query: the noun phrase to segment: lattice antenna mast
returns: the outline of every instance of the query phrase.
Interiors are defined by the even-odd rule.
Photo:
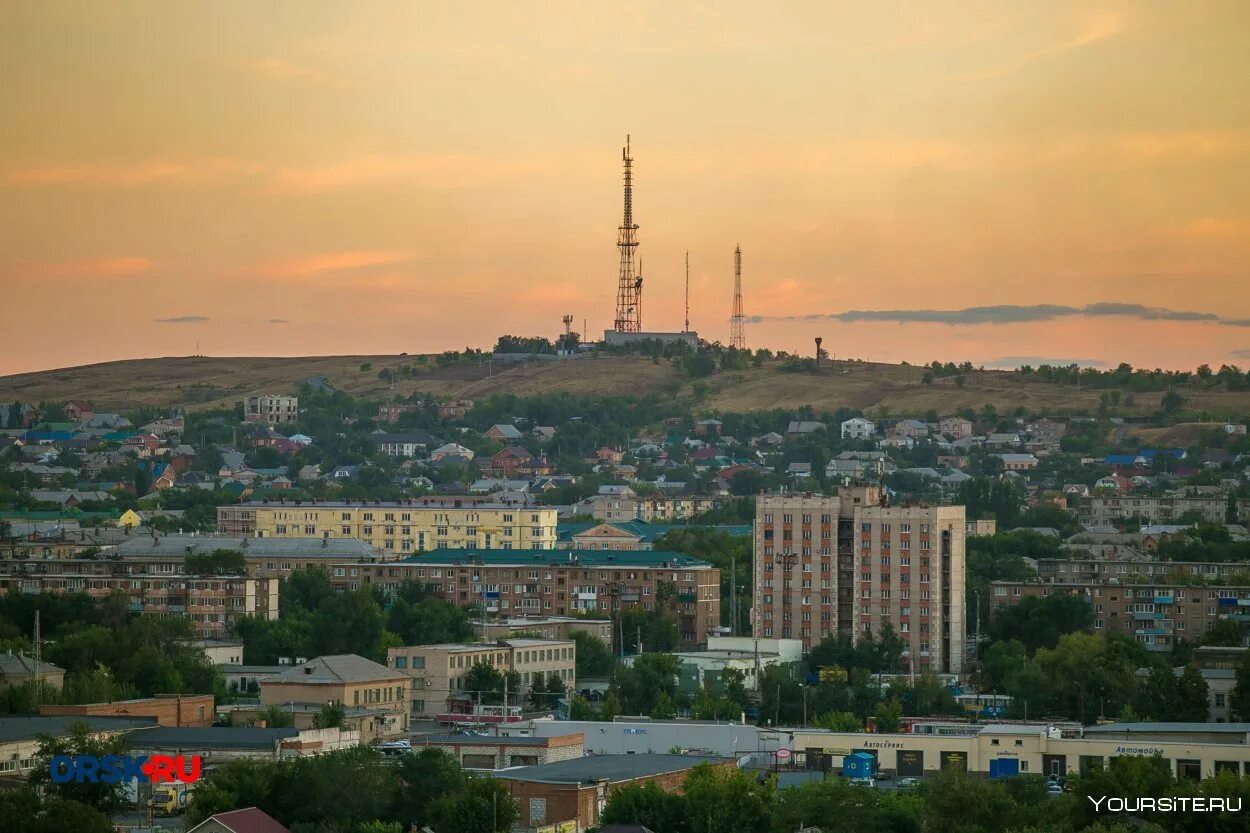
[[[641,319],[641,297],[642,279],[635,261],[638,243],[637,236],[638,227],[633,221],[632,190],[633,186],[632,173],[633,160],[630,149],[630,139],[627,135],[627,143],[622,152],[624,172],[624,202],[623,221],[618,231],[618,248],[620,255],[617,302],[614,329],[619,332],[640,332],[642,328]]]
[[[689,299],[689,253],[687,249],[685,253],[685,326],[683,332],[690,332],[690,323],[689,316],[690,312]]]
[[[742,300],[741,265],[741,248],[736,246],[734,256],[734,273],[735,277],[733,303],[731,321],[730,348],[741,350],[745,349],[745,342],[744,319]]]

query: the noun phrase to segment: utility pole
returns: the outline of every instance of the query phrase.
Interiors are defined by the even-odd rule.
[[[36,693],[36,704],[42,704],[42,679],[41,656],[41,630],[40,611],[36,608],[34,623],[34,677]]]
[[[736,557],[731,559],[731,636],[736,636],[738,620],[737,599],[736,570]]]
[[[689,251],[685,251],[685,326],[683,332],[689,332],[690,328],[689,311],[690,313],[689,300]]]

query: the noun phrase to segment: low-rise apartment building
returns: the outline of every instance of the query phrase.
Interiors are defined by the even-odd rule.
[[[35,572],[16,574],[0,574],[0,593],[84,593],[94,598],[105,598],[116,594],[126,597],[129,611],[145,615],[186,617],[192,621],[198,638],[213,639],[224,637],[238,620],[248,615],[271,619],[278,618],[278,579],[239,576],[155,575],[123,572],[104,575],[93,572]]]
[[[1192,515],[1212,523],[1224,524],[1227,508],[1227,499],[1220,497],[1197,497],[1177,496],[1163,497],[1121,496],[1115,497],[1095,496],[1082,501],[1077,513],[1083,523],[1105,525],[1121,519],[1135,519],[1156,523],[1176,521],[1187,515]]]
[[[723,506],[723,498],[708,496],[639,496],[629,489],[596,494],[578,504],[580,512],[586,512],[601,521],[623,521],[640,520],[650,522],[660,522],[687,519]]]
[[[1245,623],[1250,620],[1250,585],[1167,584],[1161,581],[1139,584],[1120,584],[1100,580],[1096,582],[1057,581],[991,582],[991,608],[1014,605],[1026,596],[1046,596],[1057,593],[1079,595],[1087,599],[1092,608],[1093,627],[1096,632],[1125,634],[1151,650],[1170,651],[1178,638],[1196,644],[1206,631],[1223,618]]]
[[[234,536],[189,535],[136,536],[109,550],[107,561],[78,560],[73,563],[87,571],[94,564],[101,572],[121,569],[159,574],[183,571],[186,557],[190,555],[206,555],[218,550],[232,550],[243,554],[249,576],[261,578],[281,578],[289,576],[293,570],[317,567],[328,570],[331,565],[354,561],[399,560],[400,553],[375,548],[366,542],[349,538],[253,538]],[[46,569],[55,570],[59,565],[50,563]],[[0,573],[6,568],[0,562]]]
[[[720,570],[708,563],[680,553],[657,551],[501,550],[436,550],[386,564],[350,564],[333,567],[331,582],[348,590],[373,584],[392,594],[408,581],[423,585],[432,593],[460,605],[478,604],[488,616],[541,615],[561,616],[597,612],[608,617],[617,605],[670,610],[678,619],[680,649],[696,648],[720,622]]]
[[[576,643],[570,640],[519,639],[499,639],[494,643],[458,643],[390,648],[387,653],[387,667],[411,677],[412,715],[419,718],[433,718],[456,711],[451,702],[453,698],[473,702],[481,693],[466,689],[465,677],[476,665],[490,665],[501,671],[515,671],[520,676],[521,690],[508,693],[508,705],[523,704],[534,684],[540,681],[545,684],[553,674],[564,681],[566,690],[575,687]],[[543,706],[555,709],[553,697],[553,702]]]
[[[317,656],[259,683],[261,705],[283,707],[292,705],[317,710],[329,703],[339,704],[354,718],[352,728],[360,730],[363,741],[396,736],[407,731],[409,724],[409,677],[380,664],[354,654]]]
[[[223,534],[272,538],[292,538],[359,539],[386,553],[407,553],[441,549],[547,549],[555,547],[557,514],[556,508],[511,506],[448,498],[445,505],[406,501],[377,501],[369,503],[333,502],[278,502],[255,501],[218,507],[218,528]]]
[[[1233,584],[1250,583],[1241,579],[1250,577],[1250,565],[1234,562],[1202,562],[1156,561],[1139,558],[1132,560],[1104,558],[1083,559],[1037,559],[1037,576],[1041,581],[1064,582],[1101,582],[1140,583],[1146,581],[1162,581],[1186,573],[1210,582]],[[1226,581],[1231,577],[1238,581]]]
[[[609,646],[613,645],[613,624],[611,619],[593,619],[559,616],[538,616],[534,617],[516,616],[489,620],[485,622],[476,619],[472,624],[474,629],[483,640],[493,642],[497,640],[517,637],[521,635],[534,635],[539,638],[553,640],[570,640],[575,633],[586,633],[599,639]]]
[[[248,397],[245,403],[244,420],[248,422],[262,423],[271,425],[297,422],[299,417],[299,397],[282,395],[259,395]]]
[[[856,638],[867,633],[879,634],[888,623],[905,643],[904,661],[913,669],[958,674],[963,669],[965,632],[964,609],[966,520],[963,506],[889,506],[879,486],[841,487],[836,495],[791,494],[763,495],[757,499],[754,548],[755,586],[752,622],[755,636],[801,639],[808,650],[829,634],[843,633]]]

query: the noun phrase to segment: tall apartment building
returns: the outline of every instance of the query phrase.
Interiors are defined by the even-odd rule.
[[[378,501],[370,503],[329,502],[250,502],[218,507],[218,528],[222,534],[271,538],[357,538],[386,553],[411,553],[439,549],[552,549],[556,544],[557,509],[541,507],[520,507],[447,499],[447,505],[423,504],[417,501]]]
[[[244,421],[272,425],[297,422],[299,416],[298,397],[281,395],[261,395],[248,397],[245,403]]]
[[[1160,579],[1156,583],[1112,584],[1105,581],[1089,582],[1052,581],[1013,582],[999,581],[991,582],[991,607],[1011,606],[1028,596],[1047,596],[1053,594],[1071,594],[1084,596],[1092,604],[1093,630],[1103,633],[1121,633],[1134,639],[1150,650],[1170,651],[1179,638],[1195,644],[1204,633],[1222,619],[1244,622],[1250,621],[1250,586],[1242,585],[1173,584]]]
[[[594,612],[611,616],[619,606],[640,606],[648,610],[665,607],[677,616],[680,648],[687,651],[705,642],[710,631],[720,625],[720,570],[710,564],[679,553],[659,551],[499,550],[436,550],[388,563],[356,563],[333,566],[331,580],[334,585],[348,590],[371,584],[393,593],[405,582],[419,582],[434,594],[460,605],[479,604],[489,616],[552,615],[561,616]]]
[[[904,660],[911,669],[957,674],[962,670],[964,656],[965,524],[964,507],[887,506],[880,486],[842,486],[836,495],[788,494],[760,496],[757,500],[754,549],[755,581],[752,621],[756,637],[800,638],[808,650],[828,634],[844,633],[857,638],[868,631],[877,634],[887,622],[906,644]]]
[[[186,617],[191,620],[199,638],[220,638],[226,635],[233,624],[247,614],[268,619],[278,619],[278,579],[238,576],[200,576],[180,574],[159,575],[119,572],[102,575],[91,572],[38,572],[0,574],[0,593],[16,592],[26,594],[53,593],[84,593],[97,599],[119,594],[127,599],[129,611],[145,615]]]
[[[1212,523],[1224,523],[1227,509],[1227,500],[1222,497],[1147,497],[1130,495],[1119,497],[1091,497],[1082,502],[1077,514],[1083,522],[1094,524],[1110,524],[1121,518],[1132,518],[1152,522],[1175,522],[1190,513]]]
[[[522,638],[510,638],[491,643],[439,644],[388,648],[387,667],[411,677],[412,713],[415,718],[430,718],[455,711],[450,701],[454,696],[471,702],[478,692],[466,691],[464,677],[475,665],[488,664],[501,671],[516,671],[521,679],[521,690],[509,692],[508,705],[523,704],[534,683],[540,680],[545,683],[553,674],[564,681],[566,690],[575,688],[576,646],[575,641]]]

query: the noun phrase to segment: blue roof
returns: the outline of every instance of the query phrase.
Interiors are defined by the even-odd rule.
[[[536,565],[565,566],[572,564],[591,567],[602,566],[634,566],[646,568],[691,568],[712,567],[709,563],[681,553],[649,550],[621,550],[517,549],[513,550],[437,549],[404,558],[403,563],[439,566],[449,564],[481,564],[487,566],[515,566]]]
[[[1104,459],[1103,463],[1110,465],[1133,465],[1136,460],[1136,455],[1124,455],[1107,455]]]
[[[27,431],[23,436],[23,441],[27,443],[51,442],[66,441],[71,439],[75,436],[72,432],[64,431]]]
[[[736,537],[744,537],[752,535],[752,526],[748,524],[736,525],[672,524],[658,524],[637,520],[629,521],[602,521],[591,523],[562,523],[557,526],[557,539],[563,541],[571,541],[573,537],[597,526],[607,524],[639,537],[642,542],[649,543],[668,533],[685,529],[708,529],[720,532]]]
[[[1138,454],[1147,459],[1153,459],[1158,455],[1170,456],[1176,459],[1182,459],[1185,455],[1185,450],[1180,448],[1172,448],[1168,449],[1141,449]]]

